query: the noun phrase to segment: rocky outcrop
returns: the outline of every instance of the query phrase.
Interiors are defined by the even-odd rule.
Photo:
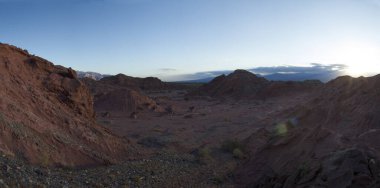
[[[34,164],[72,166],[83,166],[115,163],[126,157],[127,147],[125,140],[118,138],[102,127],[97,125],[94,118],[93,101],[90,93],[86,86],[79,80],[74,70],[60,66],[56,66],[44,59],[29,54],[25,51],[10,45],[0,44],[0,148],[0,152],[8,155],[22,158]]]

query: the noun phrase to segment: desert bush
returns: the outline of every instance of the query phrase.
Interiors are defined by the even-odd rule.
[[[227,118],[224,118],[223,121],[226,122],[232,122],[231,119]]]
[[[44,167],[48,167],[50,164],[50,157],[48,153],[46,152],[41,152],[40,159],[41,165]]]
[[[297,126],[298,122],[299,121],[295,118],[293,118],[277,124],[274,128],[272,132],[272,137],[274,138],[280,136],[286,136],[290,130],[291,130]]]
[[[240,142],[236,140],[226,140],[222,143],[221,148],[222,150],[226,152],[233,153],[233,152],[235,149],[239,149],[243,152],[245,148],[244,146],[245,145]]]
[[[164,138],[150,137],[147,137],[140,139],[137,143],[146,147],[153,148],[161,148],[166,147],[166,146],[168,142],[168,140]]]
[[[244,159],[245,157],[244,153],[238,148],[235,148],[233,151],[233,157],[239,159]]]
[[[112,124],[112,121],[106,120],[98,120],[97,123],[101,125],[108,125]]]
[[[297,171],[298,177],[303,177],[307,175],[311,170],[309,165],[307,163],[303,163],[298,167]]]
[[[5,123],[5,119],[3,114],[0,112],[0,124],[4,124]]]
[[[234,158],[239,159],[244,159],[245,157],[245,153],[244,155],[245,149],[245,148],[244,144],[236,140],[227,140],[223,142],[221,146],[221,150],[223,150],[225,152],[232,154]]]
[[[197,154],[196,157],[198,162],[202,164],[207,164],[213,160],[211,153],[209,148],[205,147],[203,148],[201,148],[197,150]]]
[[[142,176],[137,175],[133,177],[132,176],[133,181],[139,186],[143,183],[144,177]]]
[[[193,118],[193,114],[188,114],[184,116],[185,119],[189,119]]]
[[[224,181],[224,177],[220,176],[216,176],[212,178],[213,183],[216,185],[222,185]]]

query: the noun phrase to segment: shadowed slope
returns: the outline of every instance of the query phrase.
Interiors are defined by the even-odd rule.
[[[238,179],[242,185],[248,185],[254,187],[272,187],[276,185],[282,187],[304,187],[310,186],[333,187],[379,187],[380,178],[379,174],[380,170],[380,149],[380,119],[378,115],[380,111],[380,75],[372,77],[362,78],[341,77],[326,84],[314,98],[304,105],[300,106],[290,115],[291,120],[280,123],[271,131],[264,131],[251,136],[247,141],[254,150],[251,150],[250,159],[238,171]],[[265,138],[267,142],[258,149],[254,142],[258,137]]]

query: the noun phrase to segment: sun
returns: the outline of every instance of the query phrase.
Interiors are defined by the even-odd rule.
[[[380,47],[368,42],[347,41],[337,46],[339,47],[334,50],[333,54],[335,58],[335,61],[348,66],[346,70],[345,70],[348,75],[355,76],[366,76],[377,73],[380,73]]]

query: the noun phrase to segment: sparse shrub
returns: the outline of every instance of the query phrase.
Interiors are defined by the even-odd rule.
[[[223,121],[226,122],[232,122],[231,119],[227,118],[224,118]]]
[[[2,113],[0,111],[0,123],[4,123],[3,124],[5,123],[5,119]]]
[[[278,123],[275,127],[272,134],[273,134],[273,137],[282,136],[283,136],[287,135],[290,130],[297,126],[298,122],[299,121],[295,118],[293,118],[281,123]]]
[[[234,150],[237,149],[241,149],[239,150],[244,151],[244,145],[240,142],[236,140],[227,140],[223,142],[221,146],[221,149],[226,152],[233,153]]]
[[[216,176],[212,178],[212,180],[215,185],[219,185],[223,184],[224,178],[220,176]]]
[[[42,166],[44,167],[48,167],[50,164],[50,157],[48,153],[46,152],[42,152],[41,155],[41,160],[40,158],[41,162],[40,160]]]
[[[298,122],[298,118],[290,118],[292,119],[288,119],[287,122],[288,126],[292,127],[293,128],[297,126],[299,121]]]
[[[276,126],[274,132],[275,135],[278,136],[283,136],[287,134],[288,130],[287,124],[281,123],[277,125]]]
[[[233,157],[237,159],[244,159],[245,157],[244,153],[238,148],[235,148],[233,151]]]
[[[162,133],[163,132],[162,128],[157,127],[152,129],[153,132],[157,132]]]
[[[134,182],[138,185],[141,185],[143,183],[144,177],[136,175],[137,176],[135,176],[132,178]]]
[[[211,157],[211,153],[209,149],[210,148],[204,147],[206,148],[202,148],[198,149],[197,154],[197,158],[198,162],[202,164],[206,164],[213,160],[212,155]]]
[[[166,146],[168,142],[168,141],[163,138],[151,137],[147,137],[140,139],[138,142],[138,144],[142,145],[146,147],[153,148],[162,148]]]
[[[184,116],[185,119],[189,119],[193,118],[193,114],[188,114]]]
[[[244,150],[245,152],[245,145],[240,142],[236,140],[227,140],[222,143],[221,148],[224,152],[227,152],[232,154],[234,158],[239,159],[244,159],[245,157]]]
[[[108,112],[104,112],[100,114],[102,115],[100,116],[108,118],[110,117],[110,113]]]
[[[309,165],[307,163],[303,163],[298,167],[297,172],[297,178],[301,178],[305,176],[309,173],[310,173],[311,170]]]
[[[112,121],[106,120],[100,120],[96,122],[99,124],[104,125],[108,125],[112,124]]]

